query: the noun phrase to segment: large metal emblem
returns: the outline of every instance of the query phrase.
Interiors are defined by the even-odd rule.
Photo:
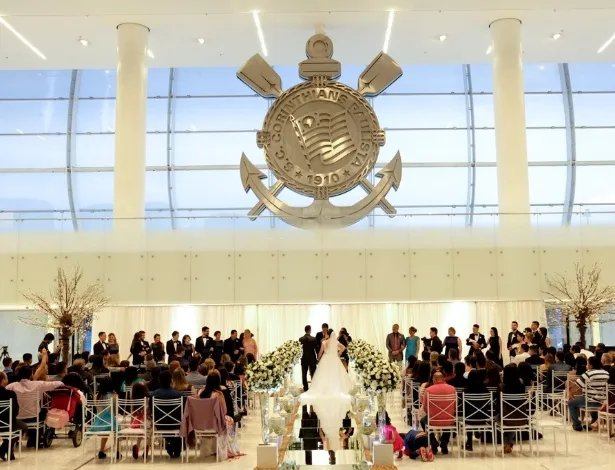
[[[281,78],[260,55],[253,56],[236,75],[262,97],[276,99],[265,117],[263,128],[257,135],[257,145],[264,148],[267,164],[278,180],[272,188],[267,188],[262,181],[266,176],[253,165],[243,153],[241,159],[240,170],[242,182],[246,191],[252,190],[261,201],[248,214],[254,220],[266,208],[289,224],[300,228],[313,228],[324,227],[339,228],[354,224],[379,205],[391,217],[397,212],[384,198],[391,188],[397,189],[401,179],[401,158],[399,152],[376,176],[381,179],[375,187],[367,178],[376,163],[380,146],[385,144],[385,135],[372,108],[364,97],[378,95],[402,75],[401,69],[386,53],[380,53],[359,77],[358,91],[334,80],[341,75],[341,64],[332,59],[333,49],[331,40],[326,35],[316,34],[309,39],[306,46],[307,59],[299,65],[299,75],[306,81],[283,92]],[[299,193],[315,199],[308,207],[295,207],[287,205],[277,197],[285,186]],[[345,193],[359,184],[368,195],[351,206],[334,206],[329,198]]]

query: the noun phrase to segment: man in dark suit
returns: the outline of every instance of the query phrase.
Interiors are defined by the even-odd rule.
[[[99,341],[93,345],[93,351],[94,355],[98,356],[102,356],[104,352],[108,349],[108,344],[106,343],[107,337],[106,333],[104,332],[99,332],[98,335]]]
[[[329,329],[329,327],[327,323],[323,323],[321,326],[321,331],[317,333],[315,338],[318,344],[318,348],[320,348],[320,346]]]
[[[166,353],[168,357],[169,363],[175,357],[178,349],[181,344],[179,340],[179,331],[173,331],[171,340],[167,341],[166,346]]]
[[[518,343],[517,337],[518,325],[518,321],[512,321],[511,326],[511,330],[508,334],[507,343],[507,348],[509,351],[509,355],[512,359],[516,354],[516,350],[514,345]]]
[[[531,330],[533,337],[533,344],[538,345],[542,345],[544,341],[541,334],[539,329],[540,325],[538,321],[533,321],[531,324]]]
[[[202,326],[202,336],[196,339],[195,347],[195,351],[199,353],[202,361],[210,357],[213,352],[213,341],[209,334],[209,326]]]
[[[308,325],[304,327],[305,335],[299,338],[299,342],[301,343],[303,351],[301,360],[302,374],[302,379],[304,391],[308,390],[307,374],[309,369],[310,376],[313,378],[316,369],[319,344],[315,338],[311,336],[311,326]]]
[[[487,344],[484,335],[479,331],[481,327],[477,324],[473,324],[472,332],[469,336],[466,342],[467,345],[473,348],[471,351],[472,352],[479,349],[483,349],[487,347]]]
[[[441,340],[438,336],[438,329],[435,327],[431,327],[430,330],[430,334],[429,349],[431,352],[435,352],[442,353],[443,348],[443,344]]]
[[[403,351],[405,348],[405,338],[403,334],[399,333],[399,324],[394,324],[392,328],[392,332],[387,335],[386,340],[386,347],[388,351],[388,358],[390,362],[403,362]]]
[[[224,353],[229,355],[234,363],[238,360],[241,355],[242,351],[242,344],[238,337],[237,330],[232,329],[230,337],[225,340],[223,346]]]

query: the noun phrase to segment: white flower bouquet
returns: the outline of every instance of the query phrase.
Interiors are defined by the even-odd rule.
[[[274,351],[264,355],[258,360],[248,366],[245,373],[246,385],[249,390],[257,392],[269,392],[280,389],[284,383],[284,379],[292,370],[295,364],[299,361],[302,351],[301,344],[297,341],[287,341]]]
[[[398,386],[401,380],[401,375],[398,368],[393,364],[389,362],[382,352],[378,351],[374,346],[362,340],[355,340],[348,344],[348,354],[350,359],[353,363],[358,376],[365,390],[375,393],[385,393],[395,390]]]

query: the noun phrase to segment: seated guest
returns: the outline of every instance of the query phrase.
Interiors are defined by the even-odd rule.
[[[583,343],[579,342],[578,341],[572,349],[578,351],[578,354],[583,354],[588,359],[594,356],[594,354],[590,351],[584,348]],[[577,355],[576,353],[575,356]]]
[[[235,368],[235,364],[233,362],[229,361],[224,364],[224,367],[227,371],[229,376],[229,380],[234,381],[239,380],[239,379],[234,373]]]
[[[438,362],[439,358],[439,353],[434,351],[430,353],[429,361],[431,369],[439,369],[439,367],[440,367]]]
[[[92,356],[92,366],[90,370],[93,376],[107,374],[109,373],[109,369],[104,366],[104,361],[103,356],[95,355],[96,356]]]
[[[553,372],[569,372],[573,369],[570,365],[565,362],[565,355],[562,351],[558,351],[555,356],[555,362],[548,368],[544,374],[544,393],[553,393],[552,385],[553,387]],[[558,387],[559,383],[555,383],[556,387]],[[564,382],[564,379],[559,382]]]
[[[27,425],[18,419],[17,418],[20,410],[16,394],[14,391],[7,390],[8,380],[7,376],[4,372],[0,372],[0,401],[12,401],[12,416],[8,416],[8,409],[6,412],[0,413],[0,421],[3,425],[0,430],[6,432],[8,427],[9,419],[12,423],[12,428],[13,432],[19,430],[23,431],[27,430]],[[16,460],[12,449],[17,442],[17,439],[8,439],[5,437],[0,447],[0,458],[3,460]]]
[[[449,350],[448,359],[453,365],[453,366],[459,362],[459,352],[458,350],[453,348]]]
[[[206,377],[204,376],[198,371],[199,367],[199,363],[198,359],[193,358],[190,362],[189,366],[190,372],[186,376],[186,382],[191,385],[196,386],[204,386],[206,383]]]
[[[420,421],[424,431],[430,416],[433,416],[429,424],[440,426],[452,426],[455,422],[455,402],[439,402],[435,400],[431,400],[428,407],[428,397],[432,396],[451,395],[457,394],[455,388],[447,384],[444,380],[443,374],[439,372],[435,372],[433,376],[433,385],[425,389],[422,398],[422,407],[426,414]],[[439,445],[443,455],[448,454],[448,445],[450,438],[450,432],[442,432],[441,441],[437,441],[435,432],[429,436],[431,444],[432,452],[437,455]]]
[[[613,357],[612,353],[608,352],[603,352],[600,357],[601,364],[603,369],[608,371],[612,366],[613,364]],[[595,356],[598,357],[598,355]]]
[[[500,392],[504,394],[525,394],[525,388],[519,375],[519,368],[514,364],[508,364],[504,369],[503,376],[503,380],[500,386]],[[523,409],[523,402],[519,403],[508,400],[505,404],[504,409],[499,411],[507,418],[503,421],[505,426],[511,426],[527,424],[527,419],[523,419],[523,414],[527,414],[527,410]],[[513,449],[514,441],[516,437],[514,431],[504,432],[504,438],[503,443],[504,449],[504,453],[511,453]],[[495,403],[500,403],[499,394],[495,399]]]
[[[538,346],[534,345],[532,345],[529,349],[529,356],[526,360],[525,362],[531,365],[541,365],[545,363],[544,358],[540,357],[538,354]]]
[[[192,390],[192,386],[186,382],[186,376],[184,370],[180,368],[176,368],[172,374],[172,386],[176,391],[181,392],[189,392]]]
[[[175,390],[172,386],[172,373],[168,370],[162,370],[160,373],[160,377],[159,379],[160,385],[158,389],[151,391],[151,397],[172,399],[175,398],[179,398],[183,396],[179,391]]]
[[[467,378],[470,371],[476,368],[476,361],[474,356],[470,354],[464,358],[464,363],[465,369],[464,378],[468,379]]]
[[[221,456],[222,459],[237,457],[243,455],[239,452],[238,444],[234,438],[235,434],[235,425],[233,419],[228,415],[226,407],[226,401],[222,390],[221,377],[220,372],[214,369],[209,374],[207,378],[207,387],[201,391],[200,398],[216,398],[221,405],[226,416],[225,418],[228,437],[227,442],[226,455]]]
[[[210,371],[215,369],[215,362],[212,358],[208,358],[203,362],[202,366],[204,366],[204,370],[201,370],[201,374],[203,374],[206,378]]]
[[[168,364],[165,360],[165,353],[158,350],[153,353],[155,364],[156,362],[156,367],[161,368],[168,368]]]
[[[417,362],[418,360],[416,356],[410,356],[407,362],[407,366],[404,372],[405,375],[411,375],[412,370]],[[240,375],[244,375],[242,374],[237,374]]]
[[[485,383],[485,375],[484,371],[472,370],[469,374],[464,392],[467,394],[487,394],[489,392]],[[475,417],[472,424],[478,424],[475,419],[478,415],[478,410],[485,410],[483,401],[472,400],[471,405],[465,412]],[[466,450],[471,451],[473,450],[472,439],[473,439],[472,432],[468,432],[465,446]],[[498,373],[498,386],[499,384],[499,371]],[[497,371],[495,368],[490,370]]]
[[[138,368],[130,366],[126,368],[125,373],[124,380],[121,386],[121,392],[126,392],[127,387],[130,389],[134,384],[139,383],[144,383],[145,381],[138,377]]]
[[[425,362],[429,362],[430,361],[431,353],[429,350],[425,350],[425,348],[421,353],[421,361]]]
[[[42,400],[42,393],[48,391],[53,390],[63,385],[61,381],[37,381],[46,368],[48,356],[47,350],[43,348],[41,363],[40,367],[34,372],[31,367],[27,366],[21,367],[18,374],[19,382],[12,383],[7,386],[6,390],[15,392],[19,406],[19,413],[17,417],[25,422],[36,422],[37,416],[41,421],[46,418],[47,408],[41,408],[41,402],[24,395],[34,392],[39,392]],[[34,429],[29,430],[28,447],[35,447],[36,433]]]
[[[486,367],[484,367],[488,370],[492,368],[496,368],[500,373],[502,370],[500,366],[495,359],[496,359],[495,354],[492,350],[487,350],[485,354],[486,362]]]
[[[52,377],[52,380],[57,381],[61,381],[67,374],[67,364],[64,362],[59,362],[57,366],[56,367],[56,375]]]
[[[587,406],[595,408],[599,408],[606,397],[606,384],[609,379],[609,373],[601,368],[599,360],[593,356],[588,359],[588,367],[586,372],[581,376],[577,378],[577,383],[581,389],[587,396]],[[580,418],[580,409],[586,407],[586,397],[583,395],[576,398],[569,400],[568,405],[569,413],[573,429],[577,431],[582,431],[583,427]],[[598,419],[598,414],[595,410],[591,411],[592,423]]]
[[[180,362],[175,360],[171,362],[170,362],[168,366],[169,366],[169,370],[171,373],[172,374],[176,369],[181,368]]]
[[[485,369],[486,371],[487,365],[487,360],[485,356],[482,352],[478,351],[475,355],[476,363],[476,369],[481,370],[481,369]]]
[[[466,384],[466,379],[464,376],[466,372],[466,367],[464,363],[458,362],[454,367],[454,373],[453,377],[449,378],[446,382],[457,389],[465,388]]]
[[[89,371],[85,369],[86,361],[82,357],[78,357],[73,363],[73,366],[69,367],[67,370],[68,373],[72,373],[74,372],[80,375],[89,387],[93,382],[93,376]]]
[[[231,391],[233,384],[229,379],[228,371],[223,366],[217,370],[220,374],[221,379],[221,386],[220,388],[224,396],[226,405],[227,412],[227,416],[233,418],[234,422],[238,422],[241,418],[235,410],[234,401],[232,397]]]
[[[547,353],[544,358],[544,363],[540,365],[538,369],[539,379],[542,383],[546,378],[546,372],[553,366],[555,362],[555,357],[551,354]]]
[[[520,346],[520,352],[516,355],[512,361],[514,363],[518,365],[524,362],[530,357],[529,351],[529,347],[526,343],[521,343]]]
[[[112,428],[112,424],[114,421],[114,415],[110,407],[106,406],[102,410],[100,405],[97,405],[98,409],[97,415],[90,429],[91,432],[108,433],[112,435],[113,431],[117,429],[117,422]],[[109,400],[113,400],[118,397],[115,394],[113,381],[110,377],[101,379],[98,384],[98,394],[97,398],[98,402]],[[109,437],[103,435],[101,438],[101,442],[98,454],[98,459],[106,459],[105,449]]]
[[[151,393],[152,392],[156,390],[160,387],[160,378],[161,370],[163,370],[159,367],[155,367],[155,368],[151,370],[151,379],[147,384],[148,389]]]
[[[24,353],[22,357],[22,361],[24,364],[24,365],[28,366],[32,365],[33,359],[33,358],[32,354],[28,353]]]
[[[486,369],[486,373],[485,386],[492,388],[498,388],[501,382],[500,369],[496,367],[490,369]]]
[[[12,368],[11,369],[12,359],[8,356],[3,359],[2,363],[3,367],[3,371],[7,376],[11,374],[14,372]]]
[[[582,395],[583,392],[577,382],[577,378],[581,377],[585,373],[587,369],[587,360],[584,356],[580,356],[575,359],[575,365],[573,370],[568,373],[568,380],[567,384],[568,388],[568,395],[569,399]]]
[[[604,402],[601,407],[600,412],[605,412],[613,414],[615,410],[615,395],[612,391],[608,391],[608,393]],[[609,372],[609,378],[606,384],[611,387],[615,385],[615,368],[611,367],[608,372]],[[608,425],[607,432],[611,438],[615,436],[613,432],[613,419],[607,419]],[[592,429],[598,429],[599,425],[601,425],[600,420],[599,420],[591,424]],[[603,356],[609,353],[603,353]]]
[[[521,381],[525,387],[533,387],[535,382],[537,378],[535,370],[529,363],[525,362],[518,365],[518,373]]]
[[[449,380],[454,378],[455,376],[454,371],[454,367],[452,363],[448,361],[447,361],[443,364],[442,368],[442,372],[444,376],[446,382],[448,383]]]

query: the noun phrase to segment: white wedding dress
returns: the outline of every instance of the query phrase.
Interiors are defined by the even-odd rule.
[[[339,431],[346,416],[351,407],[351,397],[349,393],[352,387],[352,382],[338,355],[338,343],[336,335],[332,335],[327,341],[324,352],[319,362],[308,391],[300,395],[301,404],[312,406],[319,420],[321,428],[329,442],[326,450],[335,450],[340,448]]]

